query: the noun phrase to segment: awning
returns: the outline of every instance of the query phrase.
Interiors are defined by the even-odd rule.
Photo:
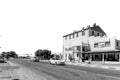
[[[84,54],[97,53],[116,53],[120,52],[120,50],[103,50],[99,51],[94,51],[82,52]]]

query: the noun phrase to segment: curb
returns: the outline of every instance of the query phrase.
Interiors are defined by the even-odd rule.
[[[86,64],[81,64],[69,63],[65,63],[69,65],[82,66],[88,67],[99,68],[104,69],[115,70],[119,70],[120,72],[120,69],[118,68],[113,67],[109,66],[104,66],[98,65]]]

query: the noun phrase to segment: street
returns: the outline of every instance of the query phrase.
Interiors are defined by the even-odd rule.
[[[49,80],[120,80],[120,71],[109,70],[97,68],[86,67],[80,66],[75,66],[69,65],[61,66],[51,65],[47,63],[39,62],[32,62],[28,60],[12,60],[10,61],[19,65],[21,66],[19,67],[24,67],[30,70],[35,73],[39,74],[39,75],[43,76]]]

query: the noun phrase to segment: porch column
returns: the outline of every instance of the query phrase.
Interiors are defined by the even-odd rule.
[[[119,64],[120,62],[120,53],[118,53],[119,57]]]
[[[90,54],[90,56],[89,60],[92,61],[92,54]]]
[[[106,55],[106,61],[108,61],[108,52]]]
[[[102,53],[102,62],[104,62],[104,53]]]
[[[79,62],[82,62],[82,53],[80,51]]]
[[[81,51],[79,57],[79,62],[82,62],[82,43],[81,45]]]
[[[64,56],[66,62],[67,60],[67,53],[64,54],[65,58]]]

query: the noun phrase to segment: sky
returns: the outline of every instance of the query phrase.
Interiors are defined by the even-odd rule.
[[[47,49],[53,51],[51,52],[60,53],[62,52],[63,42],[63,36],[72,32],[75,30],[80,30],[88,25],[92,26],[95,23],[101,27],[106,33],[109,37],[115,37],[120,40],[120,35],[119,37],[120,31],[120,4],[119,6],[120,2],[119,0],[0,0],[0,43],[1,49],[0,47],[0,52],[5,51],[9,51],[14,50],[18,54],[23,54],[27,53],[32,54],[37,50],[40,49]]]

